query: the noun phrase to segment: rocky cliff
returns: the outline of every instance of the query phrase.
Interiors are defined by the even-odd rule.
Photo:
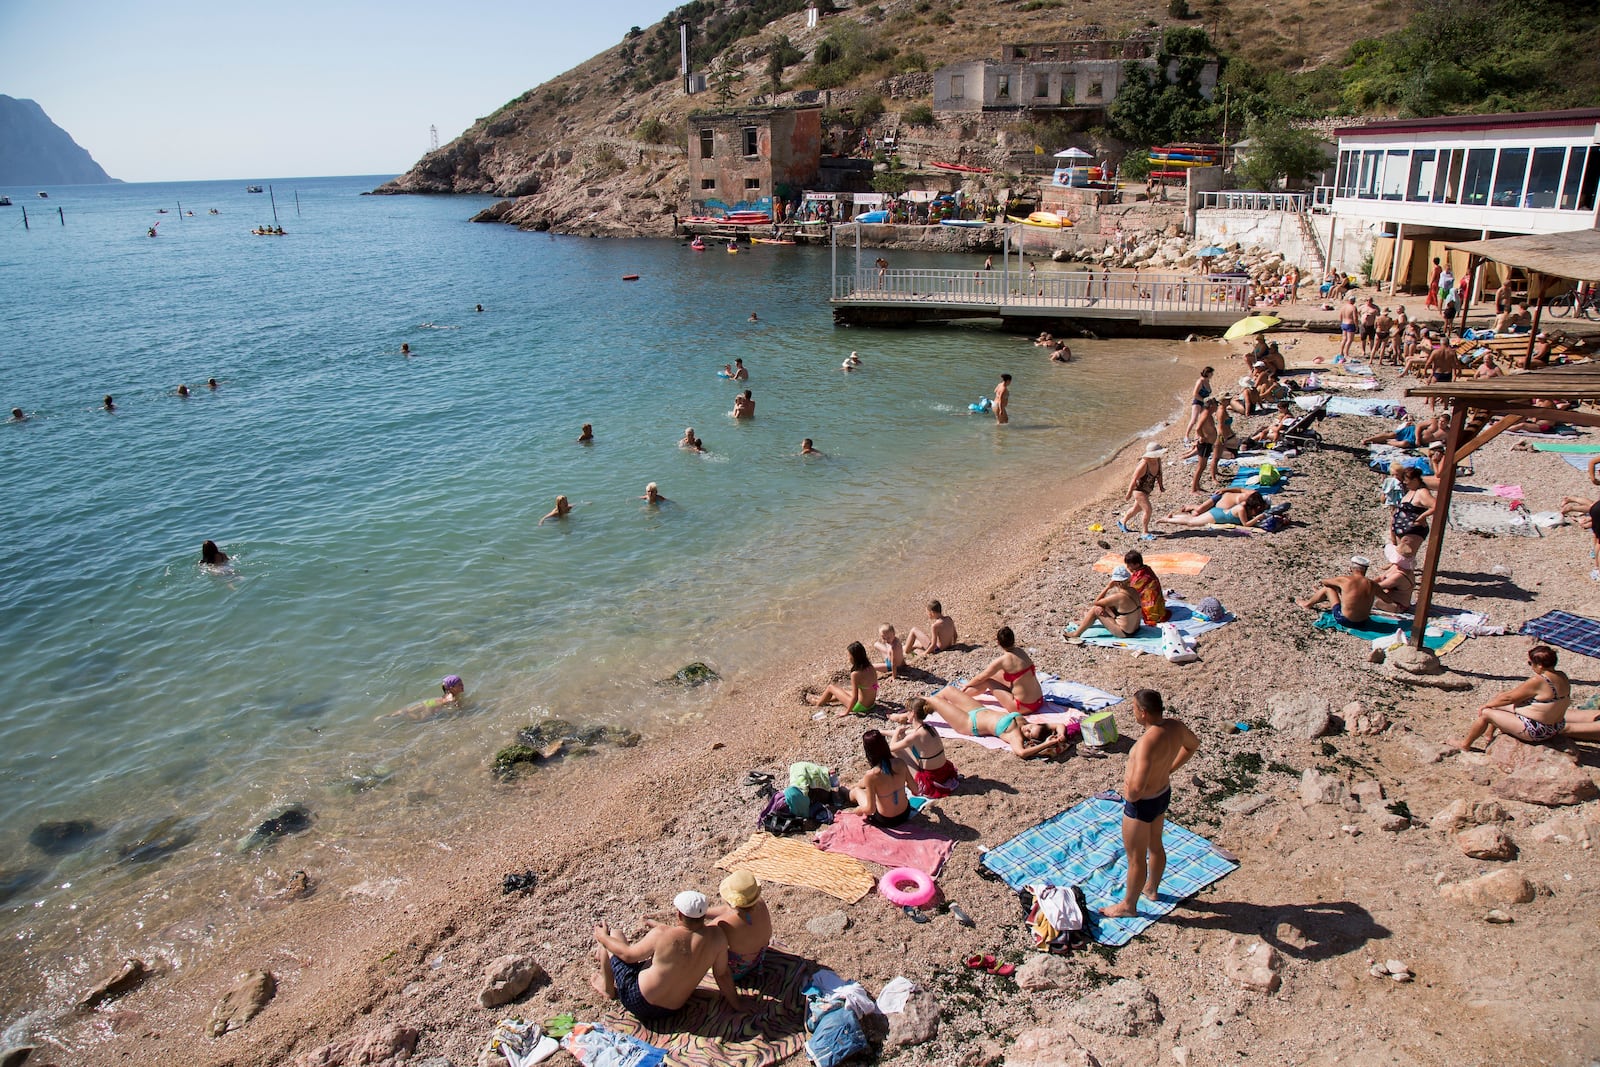
[[[68,133],[53,122],[35,101],[0,95],[0,186],[20,186],[109,183],[114,181]]]

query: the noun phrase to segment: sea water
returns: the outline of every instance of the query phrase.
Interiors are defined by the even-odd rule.
[[[494,804],[487,759],[522,726],[548,716],[642,728],[693,705],[654,683],[694,659],[737,677],[798,628],[936,559],[946,531],[1007,520],[1035,485],[1084,471],[1146,425],[1189,384],[1169,342],[1083,342],[1073,365],[1055,366],[1023,339],[983,329],[849,330],[834,327],[827,303],[829,249],[767,246],[693,252],[681,241],[557,237],[468,222],[487,198],[362,197],[381,177],[274,180],[270,199],[236,182],[58,188],[46,202],[18,189],[0,218],[0,406],[27,411],[25,423],[0,425],[0,809],[0,933],[13,943],[6,981],[92,967],[121,948],[196,949],[197,929],[230,923],[265,861],[236,845],[264,815],[293,802],[312,810],[320,875],[339,884],[402,871],[406,854]],[[383,714],[432,693],[447,672],[466,677],[467,709],[420,724]],[[82,847],[51,855],[28,839],[39,822],[89,820]],[[1016,375],[1011,425],[967,412],[1004,371]],[[198,566],[200,541],[213,538],[233,557],[220,573]],[[978,258],[893,255],[896,265],[978,267]],[[758,406],[754,421],[731,420],[733,394],[748,386]],[[537,525],[561,493],[575,506],[567,520]],[[743,386],[715,374],[738,356],[751,372]],[[691,425],[709,450],[698,456],[675,444]],[[275,207],[285,236],[253,236]],[[652,480],[671,503],[652,508],[639,498]],[[594,444],[575,444],[582,422],[594,423]],[[825,455],[797,456],[805,436]],[[840,370],[851,349],[864,366]]]

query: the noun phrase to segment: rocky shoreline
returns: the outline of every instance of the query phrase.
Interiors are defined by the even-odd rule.
[[[923,596],[941,595],[971,647],[915,662],[927,676],[884,683],[880,699],[892,705],[989,661],[994,627],[1011,624],[1042,668],[1122,695],[1154,686],[1204,742],[1177,787],[1171,817],[1240,856],[1241,868],[1118,951],[1095,948],[1064,959],[1030,953],[1012,894],[978,876],[976,852],[1121,779],[1125,749],[1033,763],[953,741],[950,753],[970,783],[936,815],[958,843],[939,886],[977,922],[969,931],[945,914],[917,926],[873,895],[848,910],[810,890],[768,886],[780,941],[875,991],[896,974],[912,978],[938,1007],[883,1052],[888,1064],[1219,1063],[1247,1055],[1275,1062],[1588,1062],[1597,1037],[1584,1001],[1563,994],[1591,971],[1569,920],[1600,900],[1600,875],[1586,853],[1600,836],[1600,804],[1580,799],[1598,761],[1592,745],[1567,753],[1499,742],[1489,754],[1449,751],[1483,696],[1521,680],[1525,637],[1473,637],[1443,660],[1470,694],[1416,687],[1370,660],[1361,640],[1319,630],[1288,598],[1383,542],[1378,482],[1351,444],[1383,423],[1344,415],[1321,423],[1330,447],[1295,459],[1289,528],[1274,534],[1176,534],[1140,548],[1212,555],[1201,575],[1165,579],[1188,600],[1215,595],[1239,620],[1202,637],[1198,664],[1068,644],[1061,630],[1105,581],[1089,565],[1137,543],[1114,529],[1132,455],[1074,483],[1041,488],[936,572],[878,585],[857,611],[759,675],[733,675],[710,688],[704,716],[635,747],[545,767],[508,788],[505,815],[419,859],[393,900],[328,889],[288,905],[186,974],[165,974],[95,1008],[74,1033],[73,1063],[474,1063],[490,1027],[509,1010],[537,1020],[590,1005],[586,930],[595,917],[632,929],[685,885],[714,886],[716,859],[750,835],[760,800],[738,783],[749,768],[778,773],[799,758],[857,771],[860,723],[814,718],[798,694],[839,667],[838,648],[884,619],[908,620]],[[1440,598],[1448,608],[1485,611],[1508,631],[1545,610],[1593,608],[1583,531],[1562,526],[1540,539],[1449,534]],[[1583,488],[1577,470],[1501,438],[1476,456],[1474,484],[1520,483],[1534,511]],[[199,1037],[226,991],[262,981],[238,970],[269,973],[277,993],[254,1018],[221,1039]],[[1292,366],[1327,368],[1334,341],[1284,337]],[[1594,661],[1562,653],[1580,703],[1600,684]],[[481,995],[511,971],[530,980],[509,1006],[486,1009]],[[974,951],[1023,965],[1012,978],[988,978],[960,965]],[[1191,498],[1174,451],[1158,513]],[[1202,344],[1192,354],[1232,377],[1240,347]],[[502,892],[506,871],[536,875],[532,887]],[[64,1049],[42,1048],[30,1063],[63,1062]],[[1536,792],[1553,777],[1565,778],[1569,794]]]

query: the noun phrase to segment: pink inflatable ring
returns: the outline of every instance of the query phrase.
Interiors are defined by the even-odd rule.
[[[908,907],[921,907],[931,902],[934,898],[936,891],[933,879],[923,871],[906,866],[887,871],[880,880],[878,888],[882,896],[897,906]]]

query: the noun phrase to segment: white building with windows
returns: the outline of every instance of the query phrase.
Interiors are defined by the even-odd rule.
[[[1335,182],[1331,191],[1331,261],[1346,266],[1374,250],[1374,274],[1399,286],[1425,284],[1429,263],[1447,241],[1600,228],[1600,107],[1520,114],[1468,115],[1381,121],[1341,130]]]

